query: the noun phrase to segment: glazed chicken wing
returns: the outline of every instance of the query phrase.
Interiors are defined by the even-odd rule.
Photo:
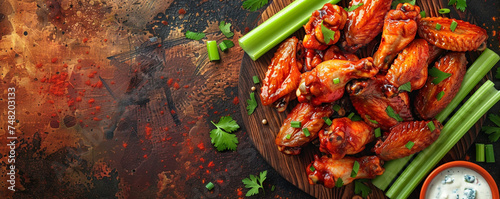
[[[412,42],[399,54],[387,73],[386,78],[391,84],[399,88],[402,85],[410,82],[411,86],[411,90],[415,90],[419,89],[424,86],[427,79],[428,70],[427,72],[429,53],[429,49],[427,41],[421,39],[417,39]]]
[[[438,83],[434,77],[429,76],[427,81],[423,88],[419,90],[416,99],[414,103],[415,109],[419,117],[427,120],[433,118],[447,106],[455,96],[460,88],[466,72],[467,61],[464,53],[454,52],[450,52],[440,59],[431,70],[437,70],[450,74],[450,76]]]
[[[353,52],[372,41],[382,30],[384,22],[384,18],[386,14],[389,10],[392,2],[391,0],[351,0],[349,6],[350,7],[363,3],[363,5],[348,13],[348,18],[345,29],[345,41],[342,43],[345,50]]]
[[[281,44],[274,56],[271,63],[268,68],[261,90],[260,96],[263,105],[268,105],[277,102],[280,112],[285,110],[287,104],[291,94],[296,90],[299,84],[301,74],[299,70],[300,66],[296,59],[298,40],[296,37],[292,37]]]
[[[314,105],[318,105],[322,103],[326,103],[333,102],[341,98],[344,93],[344,88],[347,82],[348,82],[352,79],[363,78],[368,78],[374,76],[378,71],[372,62],[372,58],[365,58],[356,62],[341,60],[331,60],[323,62],[311,71],[302,74],[301,76],[300,85],[296,92],[299,102],[305,102],[309,101]]]
[[[380,140],[377,142],[374,148],[375,153],[383,160],[386,161],[402,158],[410,155],[420,151],[424,149],[434,142],[439,136],[442,126],[438,121],[434,120],[435,121],[415,121],[403,122],[391,128],[388,137],[384,141]],[[409,150],[406,145],[411,141],[415,144]]]
[[[304,48],[310,49],[325,50],[329,45],[333,45],[340,39],[341,35],[340,30],[343,29],[347,20],[347,12],[341,7],[337,5],[333,5],[327,2],[321,9],[313,12],[308,23],[304,27],[306,34],[304,38]],[[327,28],[335,32],[333,40],[331,40],[327,43],[324,38],[322,28]]]
[[[347,117],[343,117],[332,120],[332,125],[326,130],[321,130],[319,134],[320,144],[320,151],[326,153],[330,153],[332,159],[339,159],[343,158],[347,154],[355,154],[360,152],[364,149],[366,144],[370,142],[374,139],[373,128],[362,121],[353,121]]]
[[[278,134],[275,141],[278,147],[279,151],[291,155],[296,155],[300,153],[301,147],[307,144],[314,139],[318,137],[318,131],[320,131],[324,124],[323,117],[330,117],[333,113],[331,105],[327,104],[320,106],[315,107],[308,103],[300,103],[290,112],[282,125]],[[301,122],[301,128],[297,128],[291,127],[291,121],[297,121]],[[310,135],[306,135],[303,130],[304,128],[308,129]]]
[[[469,51],[486,48],[487,31],[482,28],[464,21],[456,19],[443,18],[439,17],[429,17],[427,18],[420,18],[418,26],[418,33],[420,37],[425,39],[430,43],[440,48],[448,50],[464,52],[465,51]],[[450,28],[453,21],[457,23],[456,27],[453,32]],[[437,23],[441,25],[439,31],[436,27]]]
[[[355,80],[348,84],[346,89],[349,94],[352,104],[367,124],[375,128],[379,127],[383,130],[387,130],[401,121],[409,121],[413,120],[409,104],[409,98],[407,92],[397,93],[397,88],[389,84],[381,77],[377,77],[376,79],[362,80]],[[389,95],[385,93],[395,93]]]
[[[408,3],[400,3],[395,10],[390,10],[387,14],[384,20],[383,30],[382,35],[382,39],[378,49],[373,56],[374,60],[374,64],[379,68],[379,70],[387,71],[389,65],[399,52],[409,44],[414,38],[417,32],[417,21],[420,17],[420,7],[412,5]]]
[[[333,188],[340,177],[344,185],[351,183],[353,180],[358,179],[364,178],[373,179],[378,175],[382,175],[385,170],[381,165],[383,164],[379,158],[375,156],[366,156],[359,158],[349,157],[345,157],[342,159],[337,160],[329,158],[326,156],[322,156],[320,159],[318,155],[315,155],[315,161],[307,166],[306,170],[308,178],[310,184],[315,184],[322,183],[325,187],[329,188]],[[352,169],[355,161],[357,161],[360,165],[358,172],[355,178],[352,178],[351,175]]]

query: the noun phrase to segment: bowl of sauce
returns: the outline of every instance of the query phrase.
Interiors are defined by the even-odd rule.
[[[435,169],[426,179],[422,187],[420,195],[420,199],[478,199],[499,199],[499,192],[495,181],[488,172],[478,165],[467,161],[454,161],[442,165]]]

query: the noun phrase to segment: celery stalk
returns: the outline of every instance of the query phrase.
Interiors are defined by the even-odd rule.
[[[460,89],[454,98],[448,105],[445,109],[440,112],[436,117],[437,121],[443,122],[469,93],[479,82],[494,66],[500,59],[500,56],[493,51],[487,48],[476,60],[469,68],[466,73]]]
[[[250,57],[254,61],[278,44],[293,33],[300,29],[308,21],[314,10],[318,10],[326,3],[330,3],[335,4],[341,1],[339,0],[296,0],[254,29],[239,39],[239,45]]]
[[[407,198],[409,195],[420,182],[428,173],[463,136],[490,108],[500,100],[500,91],[496,90],[493,83],[488,80],[478,89],[446,124],[443,128],[440,136],[435,142],[418,154],[414,160],[409,165],[386,193],[389,198]]]
[[[409,155],[411,156],[404,157],[402,158],[389,161],[384,164],[385,171],[382,175],[378,176],[372,180],[372,184],[382,190],[386,190],[389,185],[397,175],[413,156],[414,155]]]

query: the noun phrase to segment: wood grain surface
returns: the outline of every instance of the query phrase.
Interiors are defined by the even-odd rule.
[[[259,97],[256,97],[259,106],[251,116],[247,115],[246,107],[247,103],[240,103],[240,107],[245,125],[254,144],[265,160],[287,180],[305,192],[317,198],[352,198],[354,195],[354,188],[353,183],[343,187],[330,189],[326,188],[321,185],[309,185],[305,169],[308,164],[313,161],[314,154],[320,154],[318,147],[311,144],[304,148],[301,154],[296,156],[285,155],[278,151],[274,141],[277,134],[282,123],[293,106],[293,104],[283,113],[278,113],[274,108],[267,106],[262,106]],[[260,79],[264,79],[267,68],[271,61],[271,59],[276,51],[275,47],[256,61],[252,61],[248,55],[244,55],[240,71],[239,84],[239,97],[244,102],[249,98],[249,94],[253,86],[257,87],[256,96],[258,96],[261,84],[253,85],[252,76],[258,75]],[[452,149],[443,159],[439,164],[446,162],[463,158],[467,150],[474,141],[485,118],[484,116],[475,125]],[[441,8],[446,7],[448,0],[442,0],[436,1],[430,0],[416,1],[421,8],[426,11],[427,16],[439,16],[438,11]],[[266,11],[262,12],[260,23],[264,21],[293,1],[291,0],[275,0],[269,6]],[[467,11],[463,13],[452,10],[449,17],[463,20],[475,23],[474,16]],[[374,41],[361,50],[359,54],[364,57],[374,51],[379,38],[378,36]],[[368,196],[371,198],[386,198],[382,191],[370,184],[373,192]],[[470,64],[478,57],[479,52],[470,52],[466,54]],[[349,1],[343,0],[338,4],[345,7]],[[418,186],[411,197],[417,197],[419,188]],[[262,124],[262,119],[267,119],[268,123],[267,125]],[[296,35],[301,35],[302,28]],[[491,79],[491,71],[487,76]]]

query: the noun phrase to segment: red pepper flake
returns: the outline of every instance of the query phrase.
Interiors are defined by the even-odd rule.
[[[236,96],[233,100],[233,104],[237,105],[238,103],[239,105],[239,98],[237,97]]]
[[[110,119],[111,117],[108,115],[106,115],[106,118]]]
[[[69,66],[66,64],[64,64],[63,67],[66,68]]]
[[[95,109],[96,111],[100,111],[101,109],[101,107],[100,106],[96,106]]]
[[[95,77],[95,73],[91,73],[87,76],[90,78],[94,78]]]
[[[215,165],[212,160],[211,163],[210,161],[208,165],[209,169],[210,167],[214,167]]]
[[[189,88],[189,85],[185,85],[184,88]]]
[[[152,129],[153,128],[149,127],[149,123],[145,128],[146,133],[146,137],[147,139],[151,138],[152,130]]]
[[[82,66],[80,65],[78,65],[77,68],[79,70],[81,70]],[[82,75],[83,75],[83,74],[82,73]]]
[[[172,139],[172,137],[171,137],[165,139],[168,141]]]
[[[181,15],[182,15],[186,14],[186,10],[182,8],[177,12]]]
[[[164,79],[164,76],[159,77],[162,79]]]
[[[203,166],[201,165],[198,167],[201,169],[203,169]]]
[[[48,100],[47,102],[51,104],[54,104],[55,103],[54,100]]]
[[[200,142],[197,146],[200,150],[204,150],[205,149],[204,145],[205,144],[201,142],[201,144]]]
[[[92,112],[89,114],[94,115],[95,115],[95,112]]]
[[[203,163],[205,162],[205,159],[203,158],[198,159]]]
[[[95,121],[101,121],[103,119],[95,117],[92,119]]]
[[[95,100],[96,99],[92,98],[90,99],[89,99],[88,103],[91,104],[95,102]]]
[[[214,111],[214,114],[218,114],[218,111]]]
[[[80,59],[78,59],[77,62],[80,63],[83,61]]]
[[[168,131],[170,129],[168,127],[164,127],[164,131]]]
[[[224,181],[221,179],[217,179],[219,180],[216,180],[218,184],[223,184]]]
[[[52,113],[51,116],[52,117],[56,117],[58,115],[56,113]]]
[[[42,63],[38,63],[36,66],[38,68],[40,68],[44,65]]]
[[[88,81],[85,81],[85,84],[89,86],[91,85],[91,84],[90,80],[86,80]]]
[[[237,195],[239,196],[243,196],[242,188],[238,188],[237,191]]]
[[[171,114],[176,114],[175,110],[171,110],[171,112],[170,110]]]
[[[96,86],[94,87],[101,88],[103,87],[103,85],[102,81],[99,80],[96,84]]]
[[[56,63],[58,59],[56,58],[52,58],[51,62],[54,63]]]
[[[166,26],[167,24],[168,26],[168,22],[166,21],[162,21],[161,23]]]
[[[158,44],[158,46],[156,47],[161,48],[162,46],[162,44]]]
[[[163,115],[164,113],[164,111],[160,111],[160,114]]]
[[[86,43],[88,40],[88,38],[84,38],[83,41],[83,43]]]
[[[87,54],[89,54],[89,51],[84,52]]]
[[[107,42],[109,40],[105,39],[104,38],[104,42]]]
[[[75,101],[70,99],[70,100],[67,101],[68,106],[70,107],[74,105],[75,103]]]
[[[148,157],[146,153],[143,157],[143,158],[147,159]]]
[[[245,33],[248,33],[250,31],[249,27],[245,27]]]
[[[82,99],[79,95],[77,98],[76,96],[76,101],[78,102],[82,101]]]
[[[122,145],[124,148],[127,148],[128,144],[125,142],[123,142]]]
[[[173,80],[171,77],[167,82],[168,86],[171,86],[173,82]]]
[[[116,83],[113,81],[109,82],[113,85]]]

